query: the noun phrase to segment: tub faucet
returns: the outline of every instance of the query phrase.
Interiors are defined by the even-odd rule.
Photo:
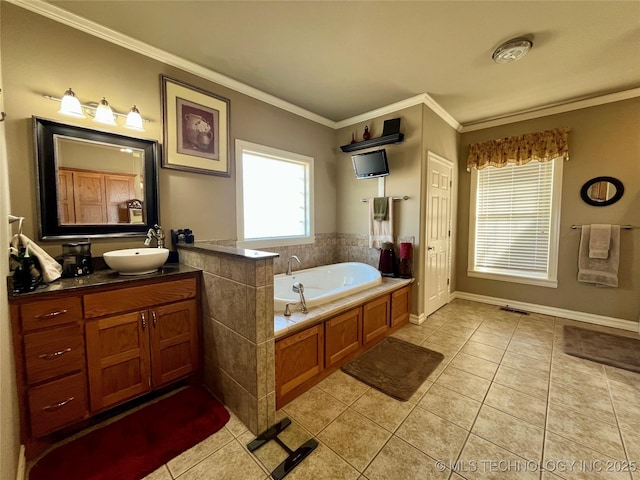
[[[301,312],[306,314],[308,312],[304,295],[304,287],[302,283],[298,282],[297,282],[293,284],[292,288],[293,292],[298,293],[299,293],[300,296]]]
[[[290,257],[288,261],[286,275],[292,275],[292,269],[291,260],[294,259],[300,264],[301,262],[298,256],[294,255]]]
[[[165,235],[163,231],[162,227],[157,224],[156,223],[153,227],[148,230],[144,244],[145,246],[149,246],[152,238],[155,236],[157,244],[157,248],[164,248]]]

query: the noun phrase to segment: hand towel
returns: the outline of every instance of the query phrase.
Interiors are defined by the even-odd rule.
[[[589,249],[589,258],[605,259],[608,258],[611,238],[611,224],[593,224],[590,226]]]
[[[374,220],[381,221],[387,220],[388,212],[388,197],[377,197],[373,199],[374,209]]]
[[[604,259],[592,258],[589,257],[589,241],[591,230],[590,225],[583,225],[578,255],[578,281],[588,283],[593,283],[599,286],[618,287],[618,275],[620,248],[620,225],[611,225],[611,239],[608,258]]]
[[[54,259],[49,255],[38,245],[30,239],[25,234],[15,234],[11,240],[11,246],[17,249],[21,246],[28,248],[29,254],[36,257],[40,265],[43,281],[49,283],[61,277],[62,271],[62,266]]]
[[[393,242],[393,197],[387,197],[387,216],[386,220],[375,220],[374,201],[373,197],[369,199],[369,248],[381,248],[381,244],[384,242]]]

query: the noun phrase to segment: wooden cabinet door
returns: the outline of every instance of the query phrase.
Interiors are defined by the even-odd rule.
[[[362,344],[362,308],[358,307],[330,319],[325,322],[325,352],[326,366],[329,367],[360,348]]]
[[[276,376],[276,403],[284,395],[318,374],[324,369],[324,324],[319,324],[291,336],[275,342]]]
[[[383,336],[389,327],[390,303],[390,295],[389,294],[364,304],[363,309],[363,340],[365,345],[381,336]]]
[[[151,389],[149,361],[149,336],[148,329],[152,328],[150,323],[149,312],[145,310],[86,322],[86,339],[91,407],[93,411],[117,404]]]
[[[78,171],[74,171],[73,176],[74,203],[76,223],[81,224],[104,224],[106,221],[106,211],[104,185],[104,175],[97,173]]]
[[[408,322],[410,313],[410,286],[407,286],[393,292],[391,298],[391,327],[394,327],[402,325]]]
[[[75,219],[74,200],[73,175],[71,171],[62,169],[58,169],[58,198],[58,222],[60,225],[76,223]]]
[[[197,304],[195,300],[189,300],[150,309],[151,321],[150,331],[151,343],[151,355],[152,385],[156,387],[182,377],[197,370],[198,366],[198,325]]]
[[[128,212],[126,205],[127,201],[135,198],[134,177],[130,175],[126,175],[104,174],[106,201],[106,207],[107,223],[112,224],[125,223],[129,223]]]

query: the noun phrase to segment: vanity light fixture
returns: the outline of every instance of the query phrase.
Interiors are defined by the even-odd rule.
[[[76,118],[86,118],[85,113],[93,118],[95,122],[115,126],[117,125],[116,118],[120,117],[127,118],[123,127],[138,131],[145,131],[142,123],[150,121],[141,117],[140,112],[134,104],[128,114],[124,114],[116,111],[111,108],[105,97],[99,102],[90,102],[86,104],[81,103],[70,87],[65,93],[62,99],[44,94],[42,96],[50,100],[56,101],[62,104],[58,113]]]
[[[96,122],[105,124],[110,125],[117,125],[114,114],[105,97],[104,96],[99,103],[95,111],[94,120]]]
[[[77,118],[86,118],[82,110],[80,102],[71,88],[70,88],[65,92],[61,101],[61,105],[60,110],[57,112],[64,115],[71,116]]]
[[[496,48],[492,55],[492,59],[497,63],[501,64],[514,62],[526,55],[533,45],[533,42],[527,38],[523,37],[518,37],[505,42]]]

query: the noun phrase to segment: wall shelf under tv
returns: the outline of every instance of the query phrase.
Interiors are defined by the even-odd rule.
[[[340,147],[343,152],[351,152],[377,146],[389,144],[394,143],[401,143],[404,139],[404,134],[400,133],[383,136],[345,145]]]

